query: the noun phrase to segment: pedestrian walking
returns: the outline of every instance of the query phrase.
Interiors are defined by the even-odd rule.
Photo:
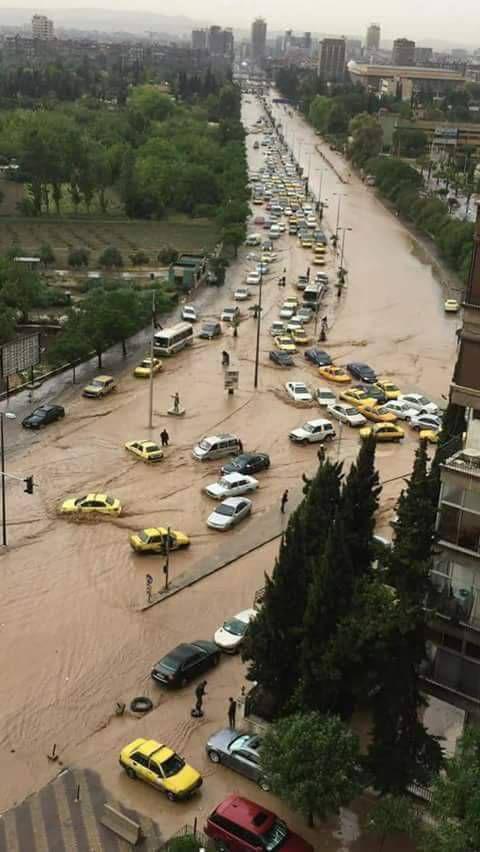
[[[195,690],[196,703],[195,707],[192,711],[192,716],[200,717],[203,716],[203,699],[206,693],[206,689],[207,681],[205,680],[199,683]]]
[[[235,729],[236,717],[236,702],[233,697],[229,697],[228,716],[229,726],[231,729]]]
[[[307,270],[306,274],[307,280],[310,280],[310,267],[308,267]]]
[[[164,447],[168,447],[169,443],[169,435],[165,427],[160,434],[161,442],[161,446]]]
[[[242,439],[239,439],[238,444],[239,448],[239,452],[242,453],[243,453],[244,450],[243,443],[241,440]]]
[[[318,452],[318,457],[320,465],[323,465],[325,461],[326,457],[326,452],[324,444],[322,443]]]
[[[281,513],[283,514],[285,513],[285,509],[288,502],[288,489],[284,491],[284,492],[281,499]]]

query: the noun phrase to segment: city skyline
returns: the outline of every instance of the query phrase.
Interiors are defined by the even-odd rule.
[[[380,23],[383,40],[390,42],[399,37],[405,37],[428,43],[440,41],[461,45],[480,46],[471,35],[476,31],[475,22],[480,20],[477,3],[473,0],[465,0],[462,9],[462,17],[455,20],[455,29],[452,33],[451,8],[446,0],[440,0],[429,8],[428,3],[423,8],[420,15],[414,0],[405,0],[400,13],[387,9],[377,0],[371,0],[370,4],[360,8],[350,0],[346,0],[330,12],[316,11],[308,0],[298,0],[295,9],[295,27],[324,35],[365,36],[367,26],[373,21]],[[182,0],[169,10],[159,13],[157,5],[151,0],[142,0],[141,9],[150,15],[176,18],[180,23],[185,17],[184,30],[190,25],[199,26],[209,25],[221,21],[222,25],[248,31],[253,20],[258,16],[266,18],[269,32],[282,31],[292,28],[292,8],[285,2],[275,3],[271,0],[265,0],[260,8],[251,0],[245,0],[241,7],[223,7],[215,0],[203,0],[201,6],[193,0]],[[20,19],[38,13],[58,18],[60,26],[74,26],[67,21],[72,15],[84,17],[87,29],[89,14],[95,18],[104,14],[111,14],[114,22],[114,13],[131,13],[138,17],[140,11],[135,9],[131,0],[103,0],[100,6],[93,0],[68,0],[57,6],[49,2],[32,5],[30,0],[16,0],[3,10],[7,24],[17,11]],[[119,19],[117,28],[122,26]],[[435,23],[432,29],[432,17]]]

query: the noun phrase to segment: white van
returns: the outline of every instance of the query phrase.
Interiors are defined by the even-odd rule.
[[[211,460],[230,455],[238,455],[241,451],[241,441],[237,436],[227,433],[221,433],[216,435],[205,437],[193,448],[192,453],[193,457],[198,460]]]
[[[281,230],[278,224],[272,224],[269,230],[269,235],[271,239],[276,239],[280,237],[281,235]]]

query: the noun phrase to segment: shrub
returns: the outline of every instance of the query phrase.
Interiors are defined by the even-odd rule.
[[[148,255],[142,251],[137,251],[130,254],[130,260],[133,266],[144,266],[149,264],[150,260]]]
[[[75,249],[71,249],[68,255],[68,265],[74,268],[85,267],[89,266],[89,260],[90,256],[88,251],[82,247]]]
[[[158,261],[162,264],[166,266],[170,264],[175,262],[178,258],[179,254],[178,250],[171,246],[164,246],[160,251],[158,255]]]
[[[123,258],[120,251],[114,246],[110,246],[105,248],[105,249],[100,256],[98,261],[100,266],[108,268],[119,268],[123,266]]]

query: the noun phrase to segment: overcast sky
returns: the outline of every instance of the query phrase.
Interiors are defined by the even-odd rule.
[[[45,10],[54,11],[54,7],[65,10],[82,8],[135,10],[141,16],[141,9],[165,15],[186,15],[194,19],[218,23],[228,26],[247,28],[255,16],[265,16],[271,29],[283,30],[289,28],[298,31],[308,30],[336,34],[363,35],[369,22],[374,21],[381,23],[383,37],[387,39],[404,36],[412,38],[420,43],[422,39],[439,39],[460,44],[469,44],[480,47],[480,3],[476,0],[461,0],[458,5],[449,0],[405,0],[401,2],[390,0],[340,0],[330,4],[306,0],[248,0],[237,2],[218,0],[176,0],[171,2],[150,0],[82,0],[41,0],[35,8],[40,12]],[[32,0],[7,0],[3,6],[32,9]]]

